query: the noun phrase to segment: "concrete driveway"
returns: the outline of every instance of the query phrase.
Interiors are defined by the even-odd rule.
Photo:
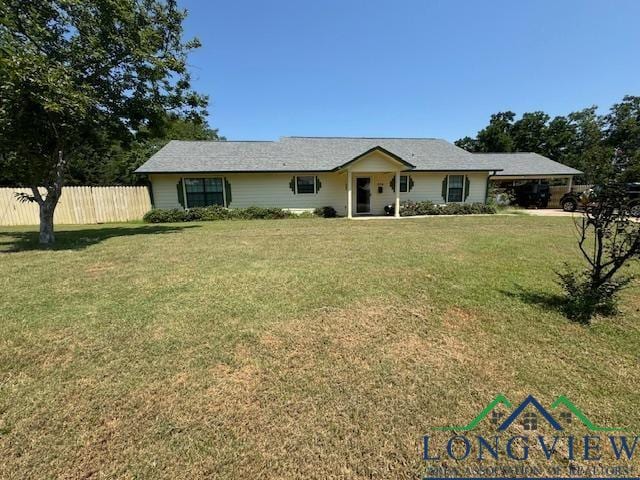
[[[540,216],[568,217],[576,216],[580,216],[582,213],[582,211],[570,212],[566,212],[560,209],[528,209],[524,211],[529,215]],[[632,216],[631,221],[636,222],[640,222],[640,218],[633,218]]]
[[[580,215],[581,213],[580,211],[572,212],[566,212],[561,209],[527,209],[525,213],[536,216],[565,216],[570,217],[574,215]]]

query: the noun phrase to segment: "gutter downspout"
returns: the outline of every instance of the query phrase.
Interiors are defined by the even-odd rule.
[[[489,184],[491,176],[495,176],[497,172],[497,170],[494,170],[492,174],[488,175],[486,180],[485,195],[485,200],[484,202],[486,206],[488,200],[488,196]]]

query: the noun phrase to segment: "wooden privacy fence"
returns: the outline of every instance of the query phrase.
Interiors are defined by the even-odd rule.
[[[81,187],[63,187],[62,194],[54,214],[54,224],[91,224],[140,220],[152,207],[148,188],[144,186],[125,186],[91,187],[79,186]],[[20,203],[15,194],[20,192],[31,193],[31,189],[19,188],[0,188],[0,225],[4,226],[23,225],[37,225],[39,221],[39,206],[33,202]]]
[[[550,200],[547,208],[560,208],[560,200],[563,195],[569,191],[568,185],[561,186],[550,186]],[[592,187],[592,185],[572,185],[571,191],[580,193]]]

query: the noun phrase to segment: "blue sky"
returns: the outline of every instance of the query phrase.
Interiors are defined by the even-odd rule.
[[[628,93],[640,95],[640,0],[575,1],[563,0],[460,1],[412,0],[387,1],[323,0],[223,1],[183,0],[180,4],[190,12],[185,27],[187,38],[198,36],[204,45],[189,58],[195,89],[211,96],[209,123],[230,139],[275,139],[286,135],[436,137],[451,140],[474,134],[486,124],[491,113],[509,109],[519,114],[525,111],[543,110],[552,115],[563,114],[595,104],[605,109]]]

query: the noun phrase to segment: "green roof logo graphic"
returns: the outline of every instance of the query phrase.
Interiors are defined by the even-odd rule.
[[[534,407],[541,416],[556,430],[563,430],[561,424],[531,394],[526,399],[519,404],[508,417],[507,419],[498,426],[498,430],[502,431],[509,427],[520,415],[526,407],[530,406]],[[618,431],[623,432],[627,430],[617,427],[602,427],[595,424],[573,403],[565,396],[560,395],[551,405],[551,411],[563,406],[570,411],[588,430],[595,432],[611,432]],[[513,405],[502,393],[493,399],[481,412],[466,425],[456,426],[436,427],[435,430],[442,431],[469,431],[473,429],[499,405],[503,406],[510,409]]]

